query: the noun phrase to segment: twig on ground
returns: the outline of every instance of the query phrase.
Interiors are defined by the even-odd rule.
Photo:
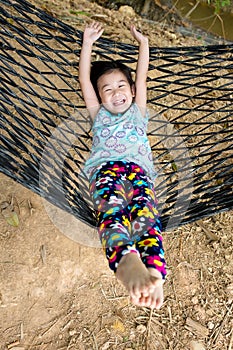
[[[172,318],[171,307],[169,306],[167,306],[169,316],[169,320],[171,324],[172,322]]]
[[[102,293],[105,299],[107,300],[107,297],[105,291],[104,292],[103,288],[101,283],[100,288]]]
[[[151,323],[153,313],[153,309],[150,309],[150,312],[148,321],[147,325],[146,338],[146,349],[149,350],[150,337]]]
[[[28,206],[30,211],[30,215],[32,216],[34,211],[35,211],[35,207],[34,209],[31,202],[28,198]]]
[[[20,340],[22,341],[24,337],[24,333],[23,322],[21,322],[20,327]]]
[[[232,302],[229,308],[225,314],[221,323],[218,328],[214,329],[210,337],[209,345],[214,346],[217,342],[220,335],[229,317],[232,311],[233,307],[233,302]]]
[[[219,237],[212,232],[207,228],[205,226],[202,222],[202,220],[198,220],[196,223],[204,232],[206,235],[208,239],[209,243],[213,241],[219,241],[220,239]]]
[[[94,345],[94,349],[97,350],[99,349],[97,343],[96,339],[93,333],[92,334]]]
[[[9,350],[16,347],[16,346],[20,345],[20,343],[17,339],[17,341],[14,341],[14,342],[7,345],[7,349]]]
[[[228,350],[232,350],[233,346],[233,327],[231,331],[231,336],[229,344]]]
[[[42,262],[44,265],[46,262],[46,254],[47,256],[46,252],[46,248],[44,244],[43,243],[40,247],[40,254]]]
[[[189,18],[193,11],[195,11],[195,10],[198,6],[200,3],[200,1],[197,1],[195,5],[186,13],[184,17],[187,18]]]
[[[59,318],[55,318],[55,319],[51,325],[49,325],[49,327],[41,333],[40,334],[39,336],[42,337],[50,331],[56,324],[59,320]]]

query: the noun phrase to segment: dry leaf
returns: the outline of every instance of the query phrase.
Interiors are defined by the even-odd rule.
[[[5,201],[1,203],[1,212],[4,218],[9,225],[16,227],[18,227],[19,223],[19,219],[17,213],[15,212],[12,204]]]
[[[19,225],[19,219],[17,213],[13,211],[14,212],[11,212],[9,216],[5,216],[3,213],[3,215],[5,218],[8,224],[14,227],[18,227]]]
[[[8,224],[15,227],[18,227],[19,223],[19,219],[17,214],[14,210],[14,208],[13,203],[9,203],[8,201],[4,201],[0,203],[0,205],[1,213]]]
[[[119,320],[118,319],[116,320],[115,321],[112,326],[113,329],[122,333],[125,332],[125,327],[123,323]]]

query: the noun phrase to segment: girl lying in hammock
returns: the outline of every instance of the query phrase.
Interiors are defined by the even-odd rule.
[[[156,175],[153,164],[152,153],[146,133],[148,118],[146,110],[147,94],[146,84],[149,61],[149,52],[148,39],[139,32],[132,25],[131,32],[133,37],[139,44],[139,51],[135,81],[133,82],[130,69],[118,61],[97,61],[91,64],[91,56],[93,43],[100,38],[103,32],[102,26],[98,23],[94,22],[87,26],[84,33],[79,65],[79,79],[85,103],[93,122],[93,142],[91,154],[85,165],[85,171],[90,181],[90,189],[97,216],[97,223],[99,236],[111,269],[115,272],[116,276],[128,290],[131,300],[135,305],[153,308],[160,308],[163,302],[163,284],[166,274],[164,255],[161,232],[161,224],[156,207],[157,203],[154,190],[154,180]]]

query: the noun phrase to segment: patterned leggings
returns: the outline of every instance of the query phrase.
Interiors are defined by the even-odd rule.
[[[140,166],[131,162],[121,161],[110,161],[101,165],[93,175],[90,182],[90,189],[94,204],[97,216],[97,223],[99,236],[111,269],[115,272],[122,256],[131,252],[137,253],[146,267],[151,267],[157,269],[165,279],[166,273],[163,246],[162,247],[161,224],[156,207],[157,203],[155,196],[154,187],[153,183]]]

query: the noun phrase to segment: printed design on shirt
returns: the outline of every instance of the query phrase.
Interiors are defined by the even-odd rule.
[[[130,134],[127,138],[128,141],[132,143],[133,143],[137,142],[138,138],[139,137],[135,134]]]
[[[108,128],[104,128],[101,132],[101,136],[105,138],[109,136],[110,134],[110,129]]]
[[[148,155],[148,158],[151,162],[153,159],[153,153],[151,151]]]
[[[140,127],[136,126],[136,130],[139,136],[143,136],[144,134],[144,130]]]
[[[126,150],[126,146],[123,144],[118,144],[113,148],[119,153],[124,153]]]
[[[115,147],[117,143],[117,138],[114,136],[109,137],[106,141],[105,144],[105,145],[110,148],[115,148]]]
[[[96,117],[96,121],[102,123],[106,124],[106,123],[110,122],[110,116],[109,116],[107,111],[102,107],[101,108],[98,113]]]
[[[85,173],[90,176],[93,172],[93,169],[101,164],[101,163],[111,159],[120,160],[132,161],[143,166],[144,170],[154,179],[156,177],[156,173],[154,169],[153,161],[154,157],[146,134],[148,120],[142,117],[141,113],[137,105],[133,104],[123,115],[112,115],[102,106],[96,117],[92,128],[93,136],[93,145],[91,154],[85,165]]]
[[[111,120],[110,117],[106,116],[104,116],[102,120],[103,125],[105,125],[109,124]]]
[[[138,149],[139,154],[144,155],[147,153],[147,147],[143,144],[141,144]]]
[[[116,137],[118,138],[122,138],[125,137],[126,133],[125,131],[119,131],[116,133]]]
[[[93,137],[93,146],[95,147],[99,144],[100,140],[98,136],[97,135]]]
[[[107,157],[108,157],[112,154],[108,151],[105,150],[100,153],[101,156],[106,158]]]
[[[129,122],[125,122],[127,123],[124,123],[123,128],[126,129],[132,129],[133,128],[133,124]]]

